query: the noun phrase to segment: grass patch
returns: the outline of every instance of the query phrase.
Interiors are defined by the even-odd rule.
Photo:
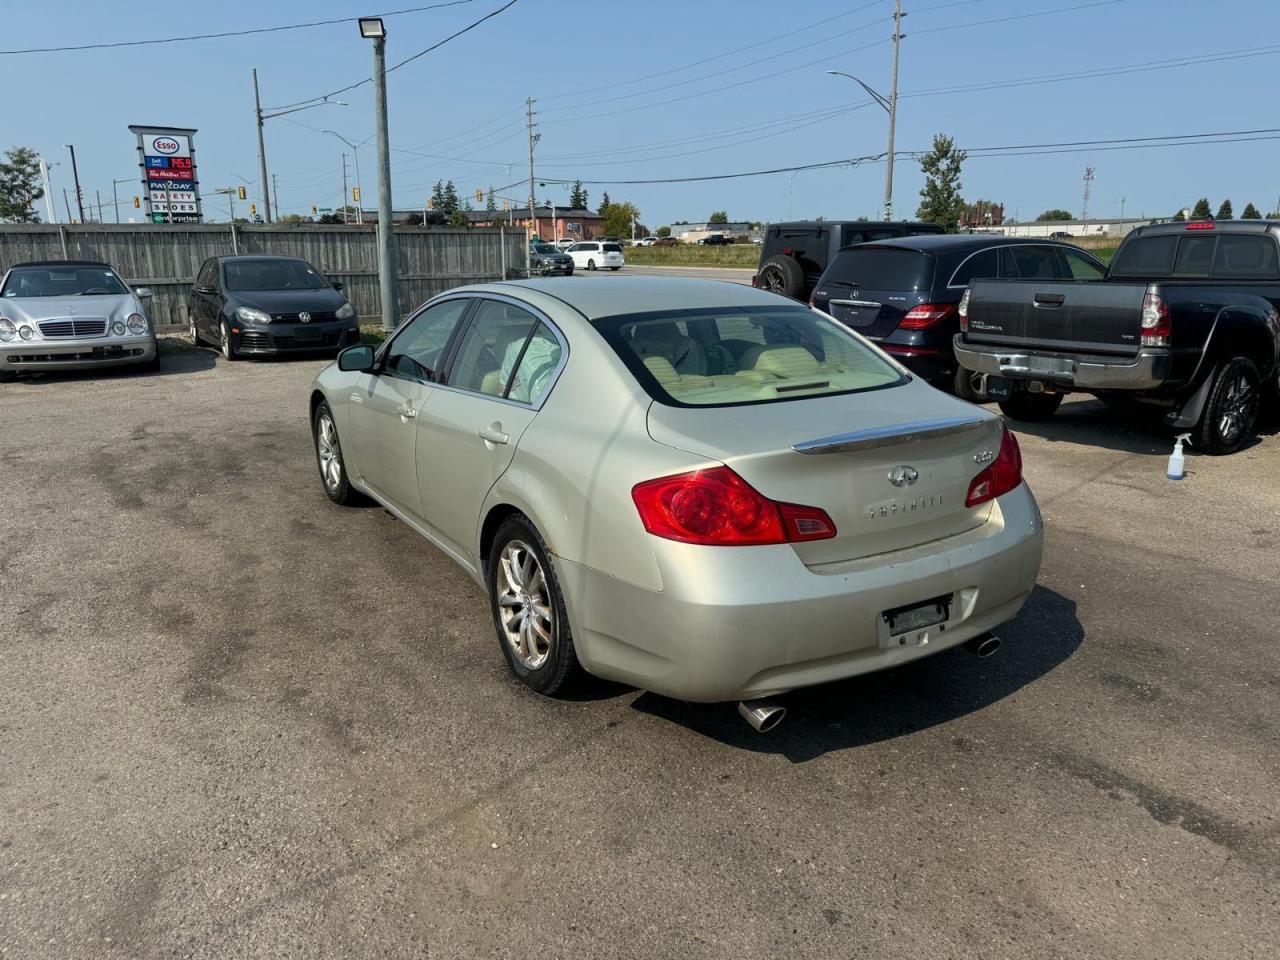
[[[728,246],[706,246],[694,244],[682,244],[677,246],[659,247],[627,247],[624,252],[627,263],[648,266],[690,266],[755,268],[759,262],[760,246],[753,244],[736,244]]]
[[[360,343],[375,346],[379,345],[387,338],[387,333],[382,330],[380,322],[360,322]]]

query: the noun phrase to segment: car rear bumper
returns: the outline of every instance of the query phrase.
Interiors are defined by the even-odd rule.
[[[6,372],[73,371],[153,361],[157,353],[156,340],[152,334],[139,337],[116,337],[69,341],[16,341],[0,344],[0,371]]]
[[[1033,495],[1024,484],[997,500],[989,520],[980,527],[942,541],[816,570],[804,566],[790,546],[736,548],[694,547],[652,538],[665,586],[661,592],[636,587],[585,566],[556,558],[580,659],[590,672],[670,696],[703,702],[756,698],[884,669],[943,650],[994,629],[1015,616],[1035,586],[1043,545],[1043,524]],[[950,598],[951,614],[945,624],[902,642],[891,636],[883,612],[943,597]]]
[[[1078,357],[1049,352],[1020,349],[1001,349],[995,346],[968,344],[963,341],[963,334],[957,334],[953,342],[955,357],[962,368],[977,372],[1011,379],[1040,381],[1082,390],[1144,390],[1160,387],[1168,380],[1172,367],[1172,356],[1167,350],[1141,350],[1136,357],[1126,358]]]
[[[342,321],[337,323],[311,324],[265,325],[241,328],[239,334],[233,334],[233,341],[237,353],[250,356],[338,349],[359,342],[360,334],[356,321]]]

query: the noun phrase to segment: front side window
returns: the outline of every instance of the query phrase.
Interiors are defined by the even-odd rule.
[[[128,289],[109,267],[51,267],[19,267],[10,271],[0,296],[14,298],[62,297],[127,294]]]
[[[252,259],[224,263],[226,288],[231,291],[311,290],[321,289],[330,285],[314,267],[302,260],[288,260]]]
[[[816,311],[797,306],[708,309],[617,316],[595,321],[595,325],[652,398],[672,406],[712,406],[754,404],[853,392],[897,385],[907,379],[894,365],[838,323]]]
[[[449,374],[449,385],[494,397],[505,397],[510,375],[531,332],[539,321],[525,309],[500,301],[482,300],[459,348]]]
[[[216,269],[216,261],[211,259],[205,262],[198,275],[195,286],[202,290],[211,290],[215,287]]]
[[[434,382],[444,351],[457,324],[472,301],[465,299],[453,299],[428,307],[415,316],[395,337],[388,348],[385,371],[391,375],[426,382]]]

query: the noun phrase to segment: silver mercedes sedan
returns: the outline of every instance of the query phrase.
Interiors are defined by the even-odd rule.
[[[800,687],[886,668],[964,643],[984,654],[998,644],[991,632],[1016,615],[1034,587],[1042,553],[1042,516],[1022,476],[1018,442],[995,415],[931,388],[831,317],[773,293],[716,281],[637,277],[552,279],[476,285],[449,291],[419,308],[381,347],[351,346],[316,377],[310,401],[316,456],[325,493],[338,504],[368,495],[458,562],[486,591],[500,648],[514,674],[538,693],[555,694],[584,672],[691,701],[741,701],[740,710],[760,730],[778,722],[783,711],[764,699]]]
[[[69,260],[22,263],[12,266],[0,281],[0,381],[14,380],[19,373],[58,370],[83,370],[124,364],[138,365],[147,370],[158,370],[157,338],[146,309],[152,292],[146,288],[132,289],[107,263]]]

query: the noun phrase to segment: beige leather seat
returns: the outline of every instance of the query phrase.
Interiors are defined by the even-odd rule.
[[[745,371],[768,374],[787,379],[806,378],[823,374],[822,364],[804,347],[789,345],[764,345],[751,348],[742,356],[741,367]]]

